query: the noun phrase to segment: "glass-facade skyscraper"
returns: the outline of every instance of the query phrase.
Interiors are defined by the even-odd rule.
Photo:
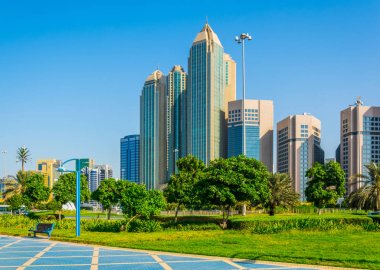
[[[186,93],[186,80],[187,76],[184,70],[181,66],[174,66],[166,77],[167,81],[166,85],[167,93],[166,91],[167,99],[167,149],[168,171],[168,177],[176,172],[176,166],[175,164],[177,159],[186,155],[186,103],[185,95]]]
[[[207,23],[197,35],[190,50],[190,55],[188,60],[189,84],[187,90],[187,121],[188,125],[187,134],[187,152],[207,163],[216,158],[225,156],[225,145],[226,141],[225,134],[225,105],[224,60],[224,49],[215,33]]]
[[[123,180],[127,180],[131,182],[138,183],[140,182],[139,172],[140,168],[140,135],[130,135],[120,139],[120,178]]]
[[[167,117],[166,106],[167,102],[166,91],[166,80],[164,75],[161,71],[156,70],[147,78],[144,84],[140,98],[140,182],[146,185],[147,189],[159,189],[163,184],[167,182],[167,129]]]
[[[273,102],[269,100],[249,100],[244,100],[245,120],[245,130],[246,134],[245,139],[245,155],[250,158],[254,158],[263,162],[267,167],[269,171],[273,171]],[[243,147],[243,100],[229,101],[228,114],[228,157],[236,156],[244,154]]]

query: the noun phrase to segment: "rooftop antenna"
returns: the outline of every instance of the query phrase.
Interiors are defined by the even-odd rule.
[[[358,96],[357,98],[356,105],[358,106],[363,105],[363,103],[361,99],[361,96]]]

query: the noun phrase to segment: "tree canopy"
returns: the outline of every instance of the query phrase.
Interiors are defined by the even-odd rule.
[[[274,215],[276,207],[280,207],[279,206],[287,208],[296,205],[299,201],[300,194],[296,193],[292,185],[292,181],[288,174],[276,173],[269,176],[269,185],[270,193],[269,200],[267,206],[269,209],[269,215]]]
[[[179,172],[171,177],[167,187],[164,191],[164,194],[167,199],[167,202],[176,204],[175,222],[177,222],[177,218],[179,207],[183,205],[189,209],[193,209],[200,205],[200,200],[198,195],[197,184],[202,176],[205,166],[203,162],[199,160],[192,156],[188,156],[178,160],[177,164]]]
[[[44,185],[44,180],[43,175],[39,174],[34,174],[25,179],[25,185],[23,194],[23,198],[24,204],[28,205],[33,207],[34,206],[38,203],[46,201],[49,199],[50,192],[50,188]]]
[[[119,187],[121,185],[117,185],[117,181],[113,178],[102,180],[98,188],[92,193],[91,197],[92,199],[97,201],[103,205],[104,209],[107,209],[107,218],[110,219],[112,206],[116,205],[119,201],[121,197]]]
[[[131,184],[124,186],[124,189],[121,194],[120,204],[123,212],[129,220],[126,226],[128,226],[131,221],[137,218],[149,219],[154,215],[158,215],[165,206],[165,201],[162,192],[157,190],[147,190],[145,185],[141,185],[133,183],[129,183]]]
[[[345,192],[345,174],[339,163],[332,161],[324,165],[316,163],[307,171],[306,175],[309,179],[305,192],[308,201],[313,202],[315,206],[319,208],[323,208],[329,205],[334,205],[337,203],[337,199],[344,196]]]
[[[260,161],[242,156],[226,159],[220,158],[210,162],[209,167],[205,169],[205,172],[201,180],[198,185],[198,187],[202,201],[205,205],[212,206],[212,205],[220,207],[223,211],[223,225],[225,228],[229,215],[229,209],[233,207],[239,202],[247,201],[254,205],[264,203],[269,199],[268,177],[269,173],[265,166]]]
[[[351,193],[348,199],[349,206],[360,208],[367,210],[371,209],[375,211],[380,211],[380,163],[372,163],[365,166],[368,173],[367,175],[358,175],[353,178],[362,183],[362,187],[355,191]]]
[[[63,205],[71,201],[76,203],[76,174],[74,173],[61,174],[58,180],[54,185],[53,190],[54,199],[62,205]],[[81,183],[80,182],[81,190],[81,202],[88,201],[90,198],[90,192],[88,188],[88,183],[85,175],[81,175],[80,179]]]

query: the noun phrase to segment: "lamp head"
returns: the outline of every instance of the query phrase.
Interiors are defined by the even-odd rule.
[[[237,41],[239,41],[239,37],[237,35],[235,38],[235,41],[239,42]]]
[[[58,167],[57,171],[60,172],[66,172],[66,169],[63,167]]]

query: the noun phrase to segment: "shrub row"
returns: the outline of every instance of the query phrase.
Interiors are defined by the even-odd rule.
[[[237,230],[247,230],[253,233],[263,234],[276,233],[292,230],[325,230],[342,229],[348,226],[360,226],[366,230],[375,231],[380,230],[379,224],[374,223],[371,218],[363,216],[358,216],[356,217],[311,217],[301,218],[297,217],[291,218],[286,218],[282,219],[280,218],[269,220],[245,220],[241,219],[231,220],[229,223],[229,228]]]
[[[277,233],[294,229],[299,230],[323,230],[342,229],[348,226],[358,226],[368,231],[380,231],[380,217],[356,216],[352,217],[276,217],[272,219],[266,220],[260,218],[256,219],[233,219],[229,221],[229,228],[237,230],[247,230],[253,233],[265,234],[270,233]],[[126,229],[127,220],[86,219],[81,219],[81,227],[84,231],[99,232],[118,232],[122,231],[137,232],[152,232],[166,230],[188,231],[209,230],[220,230],[219,222],[206,222],[199,220],[187,221],[181,219],[177,224],[170,221],[162,222],[155,220],[133,220]],[[22,216],[0,215],[0,227],[7,228],[28,229],[35,226],[38,221],[37,220]],[[56,229],[75,230],[76,223],[74,219],[66,219],[56,223]]]

